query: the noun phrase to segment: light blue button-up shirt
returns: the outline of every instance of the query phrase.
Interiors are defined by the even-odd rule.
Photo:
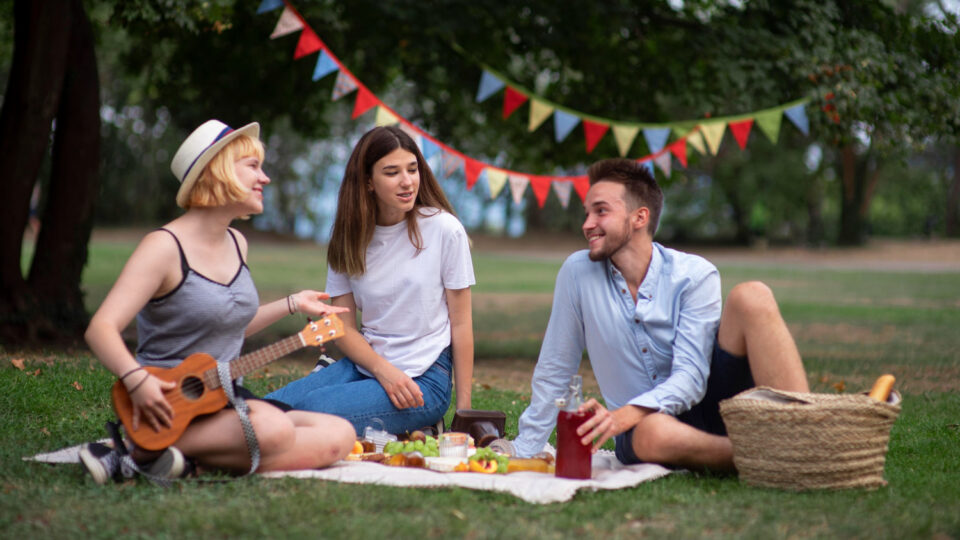
[[[654,242],[651,260],[634,302],[624,277],[609,260],[592,262],[586,250],[573,253],[563,264],[557,277],[551,314],[533,378],[531,403],[519,419],[519,435],[514,444],[519,456],[529,456],[541,451],[555,425],[558,412],[553,400],[563,396],[571,378],[577,371],[585,348],[607,409],[613,410],[628,404],[640,406],[675,416],[688,410],[705,396],[712,352],[721,313],[721,287],[719,274],[714,265],[701,257],[667,248]]]

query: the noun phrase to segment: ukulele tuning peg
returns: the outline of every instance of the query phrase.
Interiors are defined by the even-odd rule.
[[[330,320],[328,318],[324,318],[323,320],[325,325],[328,326],[329,326],[332,324]]]
[[[336,335],[336,331],[331,329],[328,333],[330,337],[334,337]]]

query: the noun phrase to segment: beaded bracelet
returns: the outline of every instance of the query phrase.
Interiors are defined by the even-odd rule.
[[[148,373],[141,381],[137,383],[133,389],[129,390],[128,391],[128,395],[130,396],[142,386],[146,380],[150,378],[151,375]]]
[[[120,381],[123,381],[125,378],[133,373],[138,371],[144,369],[142,365],[137,367],[130,370],[120,377],[119,378]]]
[[[296,301],[294,300],[293,295],[288,295],[287,300],[287,302],[288,310],[291,315],[296,313],[297,307],[298,307]]]

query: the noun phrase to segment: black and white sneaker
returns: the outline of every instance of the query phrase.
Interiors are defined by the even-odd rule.
[[[149,478],[150,477],[162,479],[175,479],[183,477],[187,471],[188,462],[182,453],[175,447],[172,446],[165,449],[161,455],[153,461],[145,464],[140,465],[140,472]]]
[[[101,485],[118,476],[121,470],[121,457],[116,450],[102,443],[95,442],[86,444],[80,449],[79,454],[80,462],[82,466],[91,476],[94,482]]]
[[[315,373],[337,361],[330,357],[325,354],[321,354],[315,366],[311,371],[311,373]]]

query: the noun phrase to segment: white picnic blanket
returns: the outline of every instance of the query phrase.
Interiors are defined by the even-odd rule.
[[[568,501],[581,489],[596,491],[602,489],[614,490],[636,486],[643,482],[662,477],[670,473],[669,469],[656,464],[622,465],[610,451],[602,450],[593,456],[592,467],[592,478],[588,480],[576,480],[560,478],[547,474],[531,472],[518,472],[507,474],[487,474],[467,472],[457,473],[442,473],[424,469],[393,467],[367,462],[341,461],[327,468],[306,470],[262,473],[263,478],[307,478],[357,484],[373,484],[406,487],[459,487],[508,493],[530,503],[544,504]],[[79,445],[22,459],[50,463],[79,463]]]

